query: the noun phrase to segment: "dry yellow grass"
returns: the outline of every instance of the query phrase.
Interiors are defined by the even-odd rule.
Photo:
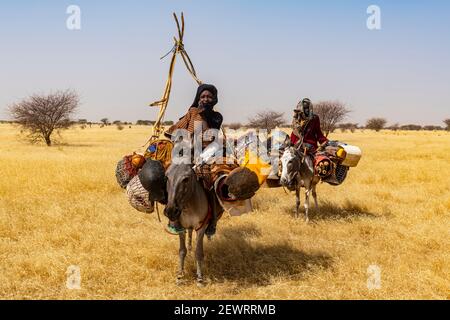
[[[285,194],[282,189],[262,189],[255,198],[255,213],[235,218],[225,217],[219,224],[218,235],[214,241],[205,243],[207,288],[197,288],[193,279],[181,287],[175,286],[178,240],[165,234],[155,215],[145,215],[137,212],[129,206],[123,191],[116,184],[114,174],[115,165],[122,156],[145,142],[149,129],[141,126],[119,131],[113,127],[104,128],[72,129],[63,134],[65,144],[50,148],[29,145],[18,140],[18,130],[9,125],[0,125],[0,298],[7,299],[268,299],[416,299],[450,299],[450,161],[450,134],[445,132],[380,132],[335,133],[332,138],[360,146],[364,152],[360,166],[350,171],[347,181],[340,188],[320,184],[318,191],[321,208],[312,212],[312,223],[308,225],[292,217],[295,202],[293,194]],[[72,264],[81,268],[81,290],[67,290],[66,285],[66,270]],[[381,288],[373,291],[367,288],[367,267],[377,264],[381,269]],[[187,272],[194,272],[193,256],[187,259]]]

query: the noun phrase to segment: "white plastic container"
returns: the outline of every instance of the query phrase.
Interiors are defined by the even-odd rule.
[[[340,147],[344,149],[346,153],[345,159],[342,161],[341,165],[349,167],[356,167],[361,159],[362,153],[360,148],[356,146],[348,145],[340,145]]]
[[[240,216],[252,212],[253,210],[251,199],[234,201],[233,202],[225,201],[219,199],[219,202],[225,211],[229,213],[230,216]]]

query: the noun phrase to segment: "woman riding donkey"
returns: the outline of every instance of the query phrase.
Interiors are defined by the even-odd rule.
[[[223,116],[212,108],[218,103],[218,93],[215,86],[207,84],[203,84],[199,86],[193,103],[189,109],[186,115],[181,118],[177,123],[169,128],[165,133],[165,135],[173,140],[175,131],[182,129],[185,130],[191,135],[192,139],[197,125],[201,124],[202,144],[202,149],[206,148],[211,143],[215,140],[213,137],[209,138],[204,136],[205,132],[211,129],[220,130],[223,120]],[[223,211],[219,203],[213,189],[208,192],[208,200],[211,207],[211,214],[212,216],[206,232],[208,236],[214,235],[216,230],[217,218]],[[177,235],[186,231],[180,224],[179,219],[175,221],[170,221],[166,229],[170,234]]]
[[[314,155],[317,151],[325,146],[329,141],[323,134],[321,129],[319,116],[313,113],[313,106],[310,99],[306,98],[299,103],[294,111],[295,112],[292,127],[293,127],[293,131],[290,137],[290,141],[292,145],[301,147],[307,149],[307,153]]]
[[[175,142],[172,154],[172,161],[165,173],[166,179],[166,197],[164,213],[169,219],[169,223],[166,229],[169,233],[179,236],[180,241],[178,281],[182,281],[184,274],[184,262],[188,249],[192,249],[192,234],[195,229],[197,235],[195,254],[197,265],[197,280],[199,285],[203,285],[203,240],[205,233],[210,239],[215,234],[217,221],[226,208],[231,213],[229,205],[239,206],[240,202],[251,198],[259,188],[259,182],[256,173],[244,167],[240,167],[235,158],[227,155],[219,137],[219,132],[223,119],[221,114],[213,110],[218,101],[216,88],[211,85],[201,85],[198,89],[194,102],[184,117],[166,132],[166,136]],[[186,229],[188,233],[188,248],[186,246]],[[194,143],[190,141],[193,137]]]
[[[280,183],[291,191],[296,190],[296,217],[299,217],[300,197],[300,190],[303,186],[306,190],[305,197],[305,215],[306,221],[309,221],[308,213],[309,211],[309,197],[312,193],[316,207],[318,207],[316,189],[316,185],[320,180],[316,173],[318,172],[314,167],[314,160],[316,152],[327,144],[328,140],[323,134],[320,127],[320,120],[318,116],[313,113],[313,107],[310,100],[306,98],[300,102],[295,110],[293,122],[293,131],[289,140],[286,139],[284,147],[281,151],[282,157],[281,156],[282,169]]]

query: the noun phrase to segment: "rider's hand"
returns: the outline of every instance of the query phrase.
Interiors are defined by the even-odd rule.
[[[199,112],[201,112],[205,110],[204,104],[201,100],[198,104],[198,108]]]
[[[327,141],[320,145],[319,146],[318,151],[323,151],[328,144],[328,139]]]

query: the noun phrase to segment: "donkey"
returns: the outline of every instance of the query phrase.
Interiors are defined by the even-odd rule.
[[[311,192],[313,196],[316,208],[318,208],[316,186],[320,179],[315,175],[313,162],[311,158],[305,154],[303,154],[296,148],[290,145],[284,152],[281,158],[282,170],[280,182],[283,186],[288,188],[291,191],[296,190],[296,218],[299,218],[300,198],[300,190],[303,186],[306,190],[305,195],[305,221],[309,223],[309,199]]]
[[[197,271],[196,273],[198,286],[204,286],[203,271],[203,263],[204,259],[203,242],[205,231],[208,225],[207,221],[209,213],[208,197],[202,183],[198,179],[191,165],[187,164],[177,164],[173,163],[166,172],[167,180],[167,202],[164,213],[169,219],[173,221],[178,219],[183,227],[188,231],[188,247],[190,252],[192,249],[192,234],[195,229],[197,234],[195,254]],[[186,242],[186,233],[179,234],[180,243],[179,252],[179,268],[177,278],[177,283],[181,283],[184,277],[184,266],[187,253]]]

